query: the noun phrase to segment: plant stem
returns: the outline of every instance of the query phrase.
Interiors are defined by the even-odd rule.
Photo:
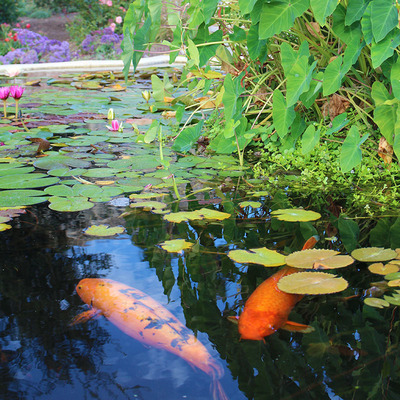
[[[6,100],[3,100],[4,112],[4,118],[7,118],[6,105]]]

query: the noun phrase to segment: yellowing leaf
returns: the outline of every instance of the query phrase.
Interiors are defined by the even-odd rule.
[[[388,282],[388,286],[391,287],[396,287],[400,286],[400,279],[393,279],[395,280],[391,280]]]
[[[339,292],[345,290],[349,283],[344,279],[328,273],[320,272],[299,272],[281,278],[278,283],[278,288],[285,292],[293,294],[326,294]]]
[[[260,202],[256,201],[244,201],[238,204],[242,208],[248,207],[257,208],[261,207],[262,204]]]
[[[95,181],[95,184],[102,186],[111,185],[115,183],[115,181],[109,180],[107,181]]]
[[[148,211],[157,209],[160,210],[161,210],[168,206],[164,203],[155,201],[142,201],[144,202],[139,202],[130,204],[130,207],[133,208],[143,208],[143,209]]]
[[[326,269],[330,269],[346,267],[354,262],[353,258],[347,255],[339,255],[338,256],[339,252],[333,250],[315,249],[309,249],[295,252],[286,257],[286,264],[293,267],[297,268],[310,269],[314,267],[314,264],[321,264],[322,267]]]
[[[373,247],[367,248],[362,248],[354,250],[351,254],[356,260],[366,262],[378,262],[387,261],[396,258],[397,254],[395,250]]]
[[[164,241],[166,242],[160,244],[161,247],[165,250],[169,252],[181,252],[186,249],[190,249],[194,244],[186,241],[183,239],[173,239],[175,240]]]
[[[384,275],[392,273],[399,271],[399,266],[390,263],[385,265],[382,263],[373,263],[367,268],[371,271],[370,272],[381,275]]]
[[[271,267],[280,266],[285,264],[285,257],[279,253],[275,251],[264,248],[256,248],[258,249],[242,250],[232,250],[227,254],[229,258],[236,262],[241,263],[253,263],[262,265],[266,267]]]
[[[109,227],[109,225],[106,225],[102,224],[100,225],[93,225],[84,230],[84,234],[92,236],[98,236],[102,237],[107,236],[111,236],[125,232],[125,228],[120,226],[114,227]]]
[[[3,231],[7,230],[12,228],[12,226],[8,224],[2,223],[0,223],[0,232]]]
[[[271,215],[282,221],[296,222],[299,221],[303,222],[308,221],[313,221],[322,217],[319,213],[302,209],[280,209],[272,212],[271,211]]]
[[[190,220],[201,220],[205,219],[218,220],[223,220],[229,218],[231,215],[227,213],[217,211],[212,209],[202,208],[202,209],[190,212],[190,211],[185,212],[185,211],[181,212],[173,213],[168,214],[163,217],[166,220],[170,222],[175,222],[177,223]]]
[[[387,307],[390,305],[386,300],[379,298],[374,298],[370,297],[364,299],[364,303],[371,307],[382,308]]]
[[[143,192],[145,193],[140,193],[136,194],[134,193],[129,195],[129,198],[132,199],[149,199],[153,198],[162,197],[167,195],[167,193],[159,193]]]

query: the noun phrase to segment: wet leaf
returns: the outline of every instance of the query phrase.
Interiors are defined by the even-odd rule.
[[[163,249],[171,253],[175,253],[176,252],[178,253],[184,251],[182,250],[190,249],[194,244],[195,243],[188,242],[183,239],[175,239],[173,240],[169,240],[162,243],[160,245]]]
[[[321,272],[299,272],[281,278],[278,283],[278,288],[285,292],[293,294],[308,294],[312,295],[321,294],[327,294],[339,292],[345,290],[349,284],[345,279],[332,274]]]
[[[46,193],[40,190],[4,190],[0,192],[0,207],[18,207],[36,204],[46,201],[47,199]]]
[[[369,306],[377,308],[382,308],[387,307],[391,304],[385,300],[380,298],[375,298],[369,297],[364,299],[364,303]]]
[[[253,263],[262,265],[266,267],[271,267],[280,266],[285,264],[285,257],[281,254],[275,251],[264,248],[255,248],[257,249],[241,250],[232,250],[227,254],[229,258],[236,262],[241,263]]]
[[[37,173],[32,173],[28,174],[18,175],[0,176],[0,189],[26,189],[42,187],[53,185],[60,180],[56,177],[49,177],[45,174]]]
[[[2,223],[0,223],[0,232],[3,231],[7,230],[12,228],[12,226],[8,224]]]
[[[92,208],[94,205],[94,203],[90,202],[84,197],[68,197],[70,198],[63,197],[59,197],[55,196],[49,198],[50,203],[49,208],[56,211],[67,212],[72,212],[86,210]]]
[[[92,236],[99,236],[101,237],[112,236],[123,233],[125,230],[125,228],[120,226],[112,227],[108,226],[110,225],[100,224],[102,225],[93,225],[84,230],[84,234]]]
[[[190,220],[201,220],[205,219],[214,220],[223,220],[228,218],[231,216],[230,214],[210,209],[202,208],[202,209],[190,212],[191,211],[186,211],[168,214],[163,217],[166,220],[170,222],[175,222],[177,223]]]
[[[370,272],[381,275],[385,275],[399,271],[399,267],[397,265],[391,264],[390,263],[385,265],[382,263],[372,263],[368,268]]]
[[[244,201],[238,204],[242,208],[248,207],[257,208],[261,207],[262,204],[260,202],[254,201]]]
[[[315,267],[314,263],[315,264],[321,264],[322,267],[326,269],[342,268],[348,266],[354,262],[353,258],[347,255],[339,255],[339,252],[333,250],[315,249],[309,249],[295,252],[286,257],[286,264],[293,267],[297,268],[310,269]]]
[[[387,261],[396,258],[397,254],[394,250],[374,247],[367,248],[362,248],[354,250],[351,254],[356,260],[366,262],[376,262]]]
[[[306,221],[313,221],[322,217],[319,213],[302,209],[280,209],[272,212],[271,211],[271,215],[282,221],[298,222],[299,221],[305,222]]]

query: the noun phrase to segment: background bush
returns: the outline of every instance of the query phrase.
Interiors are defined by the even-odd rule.
[[[17,22],[19,15],[19,1],[17,0],[1,0],[0,3],[0,23],[13,23]]]

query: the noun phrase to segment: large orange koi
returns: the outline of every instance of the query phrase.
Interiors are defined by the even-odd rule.
[[[298,269],[290,267],[284,267],[261,284],[256,289],[247,300],[238,321],[238,327],[241,339],[260,340],[264,340],[264,337],[272,334],[280,328],[292,331],[309,332],[313,329],[309,326],[287,320],[293,307],[303,298],[303,295],[288,294],[278,289],[277,284],[282,277],[299,271]],[[317,241],[316,237],[311,237],[303,247],[303,251],[313,247]]]
[[[190,330],[186,327],[171,313],[159,303],[144,293],[127,285],[108,279],[82,279],[75,289],[83,301],[93,308],[75,317],[72,324],[83,322],[98,314],[103,315],[125,333],[139,341],[168,351],[184,359],[190,364],[200,369],[212,377],[212,388],[213,398],[228,400],[218,379],[223,376],[223,370],[220,364],[214,360],[202,343],[194,337]]]

